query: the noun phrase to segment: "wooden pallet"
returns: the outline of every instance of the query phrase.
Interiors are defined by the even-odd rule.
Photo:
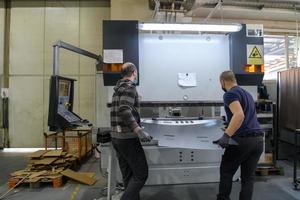
[[[48,176],[42,177],[38,177],[29,179],[25,179],[21,184],[18,185],[29,185],[30,188],[37,188],[39,187],[43,184],[47,184],[52,183],[52,187],[55,188],[61,187],[63,184],[63,176],[61,175],[57,175],[59,176],[47,177]],[[21,176],[20,178],[17,177],[13,177],[9,179],[8,183],[7,183],[9,188],[13,188],[22,180]]]
[[[256,170],[256,175],[264,176],[273,175],[284,175],[284,171],[282,167],[277,167],[271,166],[273,167],[258,167]]]

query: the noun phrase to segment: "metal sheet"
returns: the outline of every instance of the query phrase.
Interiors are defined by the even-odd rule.
[[[158,145],[160,146],[178,148],[203,149],[214,150],[221,148],[216,145],[212,144],[212,142],[222,136],[223,132],[222,129],[224,126],[222,120],[218,119],[196,120],[175,119],[165,120],[159,120],[143,119],[142,124],[146,131],[150,133],[154,139],[158,140]]]

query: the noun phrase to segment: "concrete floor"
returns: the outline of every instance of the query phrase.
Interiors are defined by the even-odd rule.
[[[1,160],[0,169],[0,185],[2,185],[6,183],[8,178],[9,178],[9,174],[17,170],[17,169],[21,169],[25,167],[23,166],[26,166],[28,158],[27,160],[26,155],[28,155],[29,154],[23,153],[3,153],[0,149],[0,162]]]
[[[47,199],[56,200],[64,200],[68,199],[73,200],[92,200],[103,196],[103,189],[106,185],[106,181],[100,174],[98,168],[98,159],[93,157],[86,162],[81,168],[81,171],[95,172],[98,182],[92,186],[88,186],[69,181],[62,188],[53,188],[48,185],[43,185],[39,188],[31,189],[27,186],[21,186],[12,191],[5,199],[10,200],[28,200],[26,199],[35,200]],[[212,183],[210,184],[200,184],[178,185],[156,186],[148,186],[143,188],[141,195],[143,200],[195,200],[197,199],[212,200],[216,199],[216,195],[218,190],[218,183]],[[292,183],[292,166],[287,162],[280,162],[279,165],[284,167],[285,171],[285,176],[277,176],[257,177],[256,179],[255,190],[253,200],[300,200],[300,190],[298,191],[293,190]],[[10,173],[16,170],[24,168],[27,162],[26,154],[4,153],[0,151],[0,159],[1,163],[0,168],[0,196],[8,189],[6,185]],[[240,188],[240,182],[233,183],[232,195],[231,196],[232,200],[238,200],[238,195]]]

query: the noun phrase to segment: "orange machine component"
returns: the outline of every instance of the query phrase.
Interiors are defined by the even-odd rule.
[[[107,63],[105,64],[104,64],[103,68],[103,72],[113,72],[117,73],[121,71],[121,66],[124,64],[120,63],[115,64]]]
[[[253,73],[263,73],[264,71],[264,65],[245,65],[244,67],[244,71],[246,72]]]

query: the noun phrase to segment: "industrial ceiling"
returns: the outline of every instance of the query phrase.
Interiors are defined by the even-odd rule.
[[[296,20],[296,18],[300,19],[300,0],[149,0],[149,7],[154,10],[155,8],[155,3],[160,3],[160,9],[164,11],[171,10],[184,11],[185,16],[189,17],[200,18],[204,18],[209,15],[211,11],[215,9],[216,11],[212,17],[213,18],[238,19],[268,20],[283,21],[287,21],[292,22]]]

